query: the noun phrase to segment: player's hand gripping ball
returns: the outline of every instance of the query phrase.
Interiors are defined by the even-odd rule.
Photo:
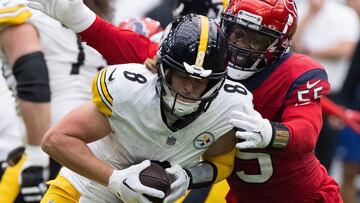
[[[161,165],[151,161],[151,165],[147,168],[140,172],[139,177],[140,182],[144,185],[159,190],[163,191],[165,194],[165,198],[170,192],[170,178],[169,176]],[[148,199],[154,203],[160,203],[164,200],[162,199],[145,195]]]

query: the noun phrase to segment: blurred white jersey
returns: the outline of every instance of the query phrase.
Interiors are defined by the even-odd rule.
[[[12,94],[6,83],[5,79],[1,73],[0,78],[0,103],[1,101],[0,110],[1,119],[0,124],[0,161],[5,160],[9,152],[15,148],[22,145],[22,141],[19,126],[20,125],[19,121],[20,121],[15,109],[15,99]]]
[[[224,134],[231,130],[233,126],[229,124],[230,114],[232,110],[243,111],[242,104],[252,105],[252,95],[240,84],[227,80],[216,99],[212,102],[208,110],[187,126],[175,132],[170,131],[161,118],[160,98],[157,93],[155,88],[158,78],[157,74],[152,74],[141,64],[114,65],[101,71],[93,82],[93,101],[101,112],[107,115],[113,131],[109,136],[90,145],[93,152],[96,156],[110,164],[115,168],[120,169],[126,168],[133,164],[138,163],[146,159],[162,161],[168,161],[173,164],[177,163],[186,169],[200,162],[201,156],[208,147]],[[59,173],[68,179],[83,196],[95,202],[118,202],[115,196],[104,187],[65,168]],[[246,94],[233,91],[239,88],[245,90]]]
[[[32,24],[39,31],[40,41],[46,61],[49,73],[51,96],[52,125],[56,123],[66,114],[72,109],[86,101],[90,101],[91,97],[91,85],[92,77],[97,73],[99,68],[106,66],[106,62],[97,51],[81,42],[78,35],[71,30],[66,28],[59,22],[36,10],[31,10],[33,14],[28,23]],[[14,86],[14,79],[8,78],[8,84],[12,82],[11,86]],[[11,73],[11,68],[9,65],[6,72]]]

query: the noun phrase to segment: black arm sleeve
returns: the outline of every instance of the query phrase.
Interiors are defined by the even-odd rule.
[[[18,97],[24,100],[34,102],[50,102],[50,95],[49,78],[47,66],[45,60],[43,53],[39,51],[40,52],[35,52],[24,55],[17,59],[13,67],[13,73],[16,79],[17,83],[17,93]]]

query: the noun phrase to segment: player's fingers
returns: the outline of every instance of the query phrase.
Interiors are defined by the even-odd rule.
[[[165,170],[166,172],[171,175],[176,175],[177,171],[177,169],[173,166],[169,168],[166,168]]]
[[[256,144],[252,141],[243,141],[245,142],[241,142],[236,144],[236,148],[241,149],[249,149],[256,148]]]
[[[252,136],[251,132],[245,131],[237,131],[236,133],[236,137],[240,139],[249,140],[251,139],[251,134]]]
[[[229,121],[231,125],[232,125],[236,128],[238,128],[242,129],[246,131],[254,131],[258,128],[257,127],[254,123],[255,122],[251,122],[242,120],[234,119],[230,119],[230,121]]]
[[[250,115],[256,115],[257,112],[252,108],[246,104],[243,105],[243,109],[245,113],[245,114]]]
[[[255,116],[245,112],[244,112],[235,111],[231,112],[231,119],[235,119],[244,121],[248,121],[252,123],[256,123],[258,120],[258,116]]]
[[[246,114],[244,112],[236,111],[232,111],[231,114],[231,118],[234,119],[242,119]]]
[[[35,2],[29,2],[28,1],[27,6],[36,10],[38,10],[42,12],[44,12],[44,6],[42,4]],[[28,0],[30,1],[32,0]]]
[[[139,164],[136,165],[136,167],[139,172],[147,168],[151,165],[151,162],[149,160],[145,160],[143,161]]]
[[[185,181],[180,180],[180,178],[177,178],[172,184],[171,182],[170,188],[173,190],[178,188],[182,185],[183,185]]]
[[[165,195],[164,192],[150,187],[144,186],[146,185],[138,184],[134,184],[136,185],[132,186],[132,189],[139,193],[145,194],[155,197],[160,198],[164,198]]]

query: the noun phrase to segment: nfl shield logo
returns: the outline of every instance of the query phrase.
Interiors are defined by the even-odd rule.
[[[167,145],[175,145],[176,141],[176,138],[172,136],[168,136],[166,142]]]

